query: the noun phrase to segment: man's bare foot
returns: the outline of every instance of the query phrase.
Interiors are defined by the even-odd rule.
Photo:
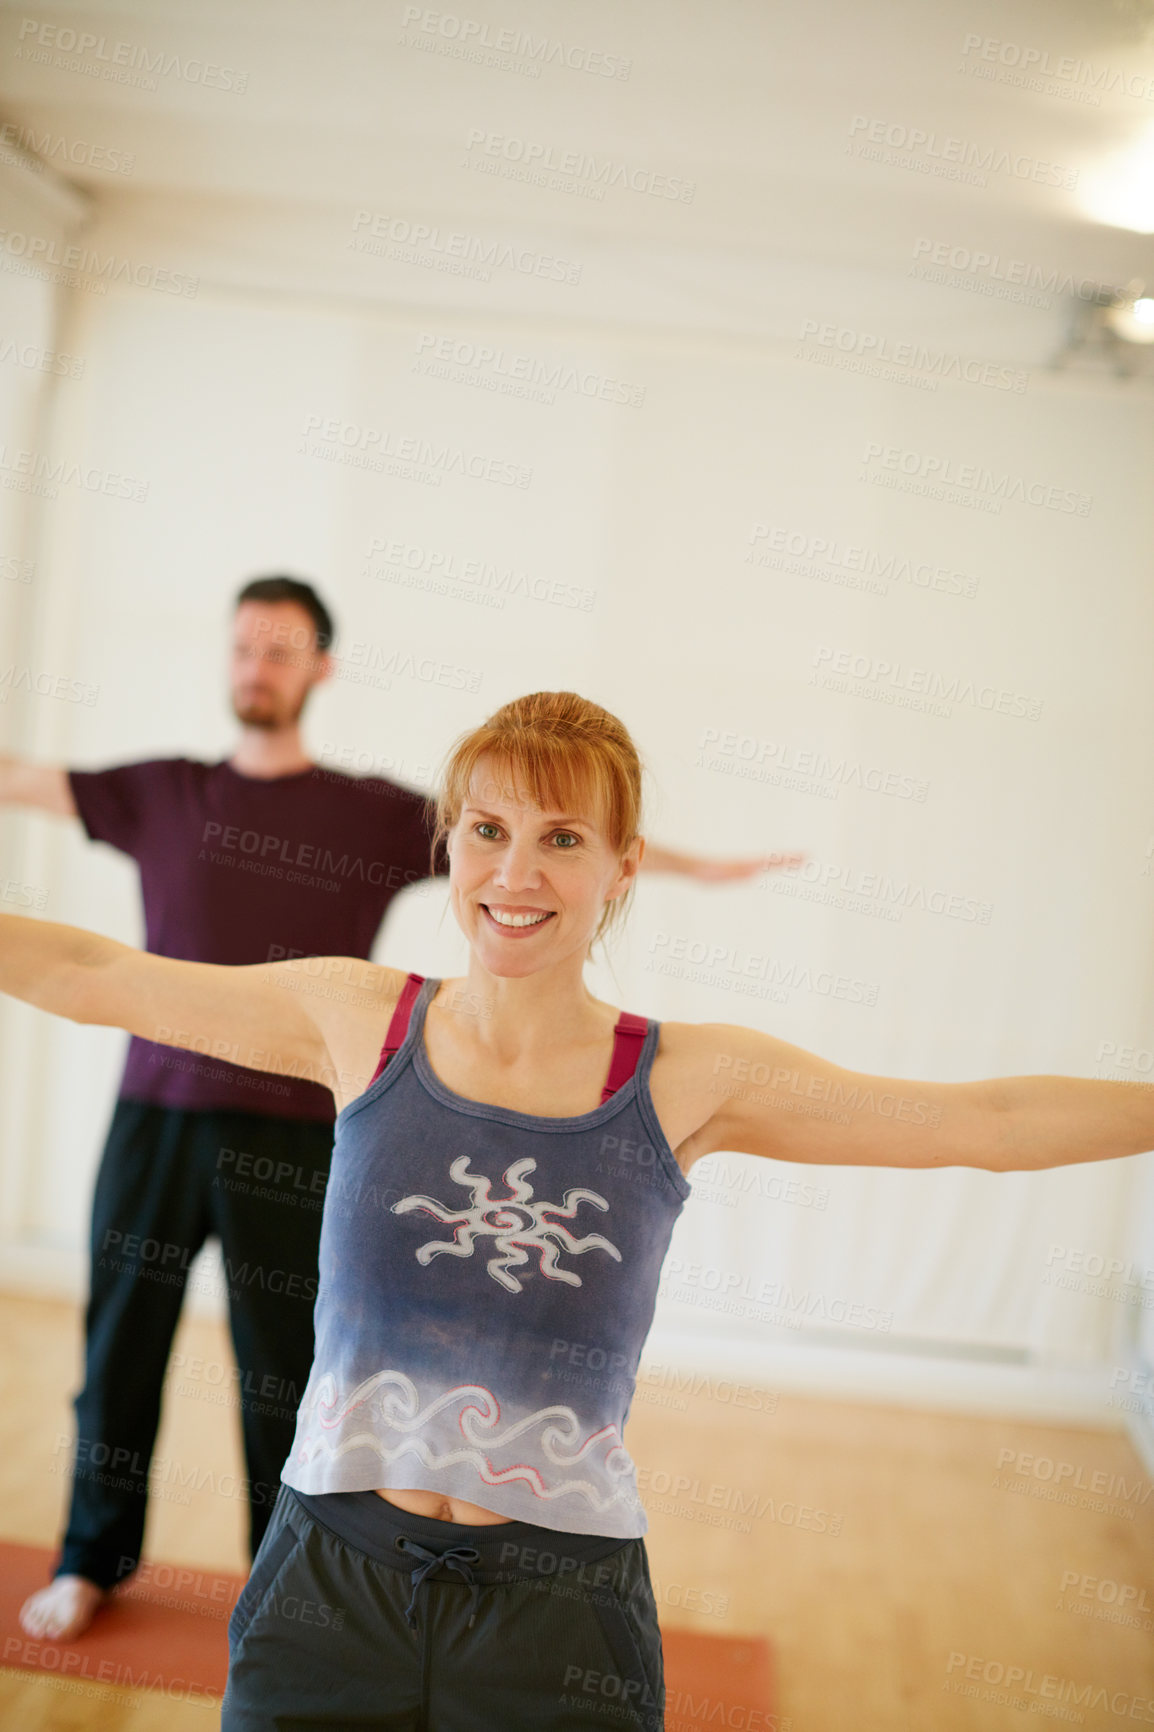
[[[73,1640],[88,1628],[100,1605],[108,1596],[105,1590],[82,1576],[61,1574],[47,1586],[30,1596],[21,1607],[20,1624],[27,1635],[65,1641]]]

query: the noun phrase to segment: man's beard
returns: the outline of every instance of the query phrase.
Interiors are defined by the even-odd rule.
[[[294,709],[284,700],[271,693],[264,692],[243,698],[233,697],[232,704],[235,717],[243,726],[271,731],[289,726],[297,721],[304,707],[303,696]]]

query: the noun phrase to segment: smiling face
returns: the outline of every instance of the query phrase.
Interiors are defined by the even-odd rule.
[[[627,891],[639,865],[641,843],[635,840],[620,856],[603,833],[591,798],[570,811],[542,810],[492,756],[485,756],[476,765],[460,815],[449,835],[450,893],[454,913],[480,964],[496,977],[523,977],[572,959],[582,966],[608,903]]]

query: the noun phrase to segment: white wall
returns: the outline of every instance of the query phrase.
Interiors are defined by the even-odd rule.
[[[599,991],[651,1016],[750,1023],[846,1065],[891,1077],[955,1080],[1002,1073],[1108,1074],[1102,1046],[1151,1047],[1145,967],[1154,919],[1154,878],[1142,875],[1153,814],[1143,795],[1151,724],[1150,387],[1038,367],[1059,323],[895,278],[882,303],[865,275],[840,280],[839,305],[875,304],[874,329],[1030,372],[1024,392],[942,381],[934,392],[799,360],[795,344],[599,332],[573,322],[363,309],[208,287],[189,298],[129,289],[72,296],[62,329],[85,374],[58,392],[54,446],[148,481],[143,505],[63,488],[47,512],[34,626],[44,664],[100,687],[94,707],[15,695],[0,713],[1,737],[36,755],[86,767],[168,751],[212,757],[229,749],[221,654],[230,593],[249,574],[282,568],[313,576],[335,603],[343,655],[360,666],[400,645],[477,675],[475,693],[402,677],[388,688],[339,679],[312,710],[312,748],[362,751],[403,780],[424,782],[455,733],[518,691],[574,685],[625,717],[653,771],[653,835],[706,852],[802,847],[828,886],[884,874],[960,914],[910,907],[894,922],[814,896],[805,876],[722,890],[649,879]],[[1117,1419],[1105,1400],[1128,1309],[1067,1266],[1123,1254],[1139,1162],[1114,1162],[1038,1175],[806,1171],[829,1190],[824,1209],[748,1193],[733,1207],[732,1182],[798,1178],[795,1170],[729,1156],[715,1197],[690,1202],[672,1253],[698,1271],[695,1303],[663,1302],[653,1352],[718,1357],[832,1387],[948,1400],[928,1367],[979,1362],[952,1385],[970,1401]],[[5,1100],[35,1100],[35,1146],[6,1134],[5,1171],[23,1176],[19,1212],[9,1215],[9,1265],[19,1280],[81,1280],[90,1184],[117,1078],[123,1037],[16,1012],[24,1042],[5,1043],[0,1068]],[[133,868],[45,819],[28,823],[28,858],[50,892],[48,914],[135,940],[140,932]],[[551,406],[413,371],[425,338],[452,337],[644,387],[640,408],[560,393]],[[869,483],[868,446],[897,446],[1093,496],[1088,517],[1007,501],[997,515]],[[376,536],[597,591],[590,612],[513,597],[500,609],[375,578],[365,553]],[[306,426],[317,415],[397,438],[413,435],[532,468],[526,489],[446,473],[437,487],[302,452]],[[937,594],[899,576],[879,595],[746,560],[757,523],[972,577],[976,595]],[[1041,702],[1038,719],[992,714],[965,700],[941,717],[813,683],[821,654],[842,651]],[[821,1311],[889,1317],[891,1324],[804,1334],[713,1309],[709,1284],[784,1281]],[[461,954],[439,891],[396,904],[377,954],[429,972],[452,971]],[[929,786],[924,801],[870,790],[825,769],[815,785],[736,774],[747,750],[784,772],[807,752]],[[820,979],[769,998],[699,981],[677,952],[715,945],[733,982],[754,956]],[[821,989],[825,970],[849,978],[857,1003]],[[118,247],[148,255],[119,214]],[[23,845],[5,818],[3,847]]]
[[[57,390],[75,388],[73,374],[84,370],[60,345],[63,291],[49,277],[7,254],[0,270],[0,742],[0,750],[29,751],[41,720],[41,705],[14,696],[19,675],[43,685],[41,626],[48,610],[49,584],[42,539],[48,523],[30,471],[33,459],[47,455],[53,442],[52,413]],[[36,1015],[14,1001],[0,998],[0,1193],[0,1240],[19,1243],[26,1235],[35,1167],[27,1152],[39,1146],[41,1090],[26,1087],[30,1052],[44,1039]],[[18,148],[6,143],[0,150],[0,204],[6,229],[35,233],[47,242],[66,243],[83,218],[88,200]],[[37,825],[9,812],[0,828],[0,908],[26,908],[51,914],[51,889],[41,863]]]

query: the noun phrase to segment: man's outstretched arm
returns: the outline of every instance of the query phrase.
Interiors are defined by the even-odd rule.
[[[716,883],[747,879],[762,871],[800,865],[806,858],[805,853],[783,851],[739,859],[713,859],[666,848],[647,841],[641,865],[642,870],[675,873],[706,882]]]
[[[66,817],[76,817],[78,812],[71,789],[68,772],[64,767],[35,764],[0,753],[0,804],[35,808]]]

